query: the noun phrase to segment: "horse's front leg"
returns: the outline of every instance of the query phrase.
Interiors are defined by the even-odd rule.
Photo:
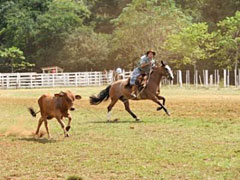
[[[166,99],[162,96],[156,95],[158,99],[158,100],[162,100],[163,101],[163,105],[165,105]]]
[[[161,99],[163,102],[163,106],[165,106],[166,99],[162,96],[159,96],[157,93],[156,96],[160,102]],[[162,107],[158,107],[157,110],[158,111],[162,109]]]
[[[170,114],[165,106],[161,103],[156,95],[153,95],[149,97],[151,100],[161,106],[156,109],[159,110],[163,109],[168,116],[170,116]]]

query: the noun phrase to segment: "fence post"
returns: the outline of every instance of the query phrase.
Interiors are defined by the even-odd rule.
[[[51,74],[52,78],[52,86],[55,87],[55,74]]]
[[[183,71],[179,70],[177,72],[177,83],[178,83],[181,88],[182,86],[182,72]]]
[[[213,75],[211,73],[210,78],[210,86],[213,86]]]
[[[194,84],[197,88],[198,82],[198,70],[195,70],[194,73]]]
[[[10,85],[9,80],[9,75],[7,75],[7,88],[9,88],[9,83]]]
[[[190,85],[190,71],[188,70],[186,70],[186,85]]]
[[[33,86],[32,82],[33,78],[32,79],[32,74],[30,74],[30,88],[34,87]]]
[[[203,70],[205,71],[204,75],[205,73],[205,86],[208,86],[208,70]]]
[[[230,73],[228,68],[227,73],[227,87],[231,86],[230,85]]]
[[[0,75],[0,83],[1,81],[0,87],[3,88],[3,82],[1,72]]]
[[[240,69],[238,69],[238,87],[240,87]]]
[[[238,77],[237,73],[237,69],[234,69],[234,84],[236,88],[238,85],[237,79]]]
[[[76,73],[74,73],[75,81],[75,86],[79,85],[78,84],[77,82],[78,74]]]
[[[224,87],[226,87],[226,69],[223,70],[223,75],[224,77],[223,76],[224,80]]]
[[[219,70],[214,70],[214,82],[215,86],[219,86],[220,78],[219,74]]]
[[[99,86],[103,83],[101,83],[102,77],[102,72],[98,72],[97,75],[98,73],[98,84]]]

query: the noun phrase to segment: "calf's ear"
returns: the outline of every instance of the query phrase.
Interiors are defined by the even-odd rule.
[[[75,95],[76,100],[77,99],[81,99],[81,96],[79,95]]]
[[[60,93],[54,94],[54,96],[61,97],[63,97],[65,93],[62,91]]]

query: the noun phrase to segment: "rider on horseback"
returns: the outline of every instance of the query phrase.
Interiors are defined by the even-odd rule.
[[[133,71],[132,76],[130,80],[130,85],[132,88],[131,96],[135,98],[136,97],[136,93],[137,87],[136,81],[139,76],[142,75],[150,73],[150,71],[155,62],[154,59],[153,59],[156,53],[152,50],[148,50],[145,55],[141,57],[141,58],[139,62],[138,67],[136,67]]]

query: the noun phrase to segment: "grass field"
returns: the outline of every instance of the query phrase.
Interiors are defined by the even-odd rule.
[[[109,102],[104,102],[97,106],[89,106],[88,95],[97,94],[105,87],[86,87],[80,88],[37,89],[15,90],[0,90],[0,179],[37,179],[41,180],[60,179],[66,179],[71,176],[76,176],[84,179],[99,180],[118,179],[123,180],[144,179],[148,180],[159,179],[240,179],[240,90],[234,89],[204,89],[167,87],[163,88],[161,94],[166,97],[166,105],[172,115],[168,118],[163,111],[156,112],[157,105],[149,101],[130,102],[132,110],[142,119],[137,124],[125,110],[122,103],[118,102],[113,109],[112,118],[119,118],[119,123],[106,123],[106,108]],[[44,93],[53,93],[69,89],[83,97],[83,99],[76,102],[76,111],[72,112],[73,120],[69,138],[64,138],[62,130],[56,120],[51,120],[48,125],[53,139],[48,140],[46,136],[35,140],[31,135],[35,130],[37,125],[37,119],[31,117],[27,110],[28,105],[37,109],[37,98]],[[43,126],[41,131],[46,131]]]

